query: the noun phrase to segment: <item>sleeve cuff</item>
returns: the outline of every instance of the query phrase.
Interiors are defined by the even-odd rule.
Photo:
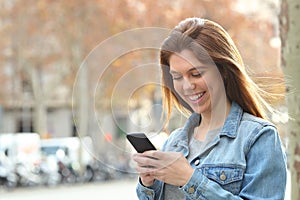
[[[184,192],[186,196],[188,196],[192,199],[196,199],[196,197],[202,196],[203,198],[203,194],[204,194],[207,182],[207,180],[202,174],[200,170],[196,169],[195,169],[190,179],[184,186],[180,187],[180,189]]]
[[[144,195],[152,197],[149,199],[154,199],[155,193],[159,193],[157,192],[162,188],[160,188],[161,186],[159,182],[160,181],[155,180],[152,186],[148,187],[144,186],[141,181],[139,177],[139,182],[137,186],[137,194],[142,196]]]

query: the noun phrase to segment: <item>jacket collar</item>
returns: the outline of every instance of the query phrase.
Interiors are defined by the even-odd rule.
[[[194,132],[193,129],[200,124],[201,120],[201,115],[197,113],[192,113],[191,115],[180,132],[182,133],[178,136],[179,141],[178,144],[188,144],[189,138],[191,133],[192,134]]]
[[[238,128],[241,120],[242,119],[243,111],[241,107],[235,102],[232,102],[231,108],[229,114],[226,119],[224,125],[221,130],[220,133],[220,135],[224,135],[229,137],[234,138],[236,137]],[[193,132],[192,128],[193,129],[200,124],[201,120],[201,115],[197,113],[192,113],[187,122],[184,126],[182,130],[185,134],[183,134],[183,138],[180,139],[187,141],[188,139],[188,134]]]
[[[235,102],[232,102],[232,103],[229,115],[228,115],[223,127],[220,133],[220,135],[224,135],[229,137],[234,138],[236,137],[238,128],[242,118],[243,112],[242,108]]]
[[[189,151],[188,148],[188,143],[190,135],[191,134],[193,133],[193,129],[200,124],[201,120],[201,115],[197,113],[192,113],[192,114],[187,121],[183,128],[179,130],[173,135],[173,139],[171,141],[169,149],[171,151],[174,149],[183,153],[183,155],[187,156]],[[226,136],[231,138],[235,138],[237,135],[237,131],[242,117],[243,111],[241,107],[236,103],[232,101],[230,112],[220,132],[220,136]],[[216,143],[220,140],[218,138],[218,140],[214,142]]]

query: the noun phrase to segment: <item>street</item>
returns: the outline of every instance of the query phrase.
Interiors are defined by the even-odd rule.
[[[74,185],[63,185],[50,188],[44,187],[22,188],[16,189],[12,191],[7,191],[0,188],[0,200],[41,200],[39,199],[48,200],[64,200],[68,199],[75,200],[91,199],[100,200],[137,200],[135,188],[137,181],[136,179],[127,179],[129,180],[111,181],[99,183],[78,184]]]
[[[72,185],[63,185],[55,187],[49,188],[44,187],[28,188],[22,188],[16,189],[12,191],[7,191],[0,188],[0,200],[40,200],[41,198],[44,200],[64,200],[68,199],[77,200],[89,199],[102,200],[137,200],[135,190],[137,179],[125,179],[125,180],[101,182],[97,183],[80,184]],[[290,182],[290,173],[288,173],[288,181],[286,195],[285,200],[290,200],[290,192],[291,187]]]

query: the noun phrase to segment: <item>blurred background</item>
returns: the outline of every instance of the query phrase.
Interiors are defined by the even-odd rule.
[[[78,0],[0,0],[0,170],[0,198],[9,200],[21,198],[34,199],[41,195],[56,193],[60,196],[45,196],[60,199],[66,198],[81,199],[89,194],[98,199],[116,199],[135,198],[135,186],[137,179],[130,156],[134,151],[125,139],[126,132],[145,132],[159,149],[170,132],[184,122],[185,118],[175,111],[168,127],[163,127],[164,119],[161,115],[162,108],[161,103],[158,58],[159,45],[169,31],[182,19],[195,16],[210,19],[219,23],[228,31],[237,45],[252,77],[258,83],[263,83],[267,92],[284,93],[283,75],[280,65],[280,43],[278,16],[280,9],[279,0],[250,1],[242,0],[175,0],[171,1],[133,0],[92,0],[88,1]],[[279,128],[282,139],[286,144],[286,133],[284,128],[288,120],[284,97],[280,97],[271,102],[281,113],[269,117]],[[117,187],[120,192],[114,192]],[[68,196],[60,195],[66,192]]]

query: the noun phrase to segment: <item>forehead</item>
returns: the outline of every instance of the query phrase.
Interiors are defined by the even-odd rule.
[[[170,63],[170,70],[176,71],[180,71],[184,69],[195,67],[199,67],[204,66],[206,65],[199,60],[197,58],[192,51],[188,50],[183,50],[183,51],[179,53],[175,53],[170,56],[169,65]]]

